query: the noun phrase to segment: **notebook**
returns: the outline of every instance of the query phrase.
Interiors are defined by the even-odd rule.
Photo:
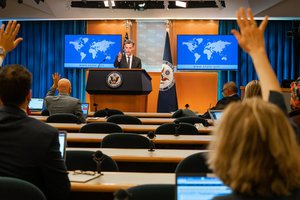
[[[62,158],[65,160],[66,154],[66,143],[67,145],[66,136],[67,135],[66,131],[59,131],[59,138],[60,150]]]
[[[30,111],[42,111],[43,107],[43,99],[41,98],[31,98],[31,99],[28,106],[29,106]]]
[[[81,107],[83,114],[83,115],[86,119],[88,117],[89,105],[89,103],[83,103],[82,102]]]
[[[224,185],[222,181],[217,177],[209,176],[211,177],[201,174],[176,174],[176,194],[177,200],[210,200],[215,197],[230,194],[232,191],[228,186]]]
[[[221,118],[223,111],[224,110],[210,110],[208,111],[210,116],[213,121],[217,121]]]

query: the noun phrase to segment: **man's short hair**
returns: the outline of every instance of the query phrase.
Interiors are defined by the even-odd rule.
[[[229,82],[228,82],[225,84],[227,89],[231,90],[233,93],[237,93],[238,91],[238,89],[235,83],[236,82],[231,81]]]
[[[125,42],[125,46],[127,44],[132,44],[133,47],[135,44],[135,42],[133,40],[129,39],[128,38]]]
[[[10,65],[3,67],[0,71],[0,97],[4,105],[12,105],[17,106],[21,105],[24,101],[30,90],[31,82],[31,73],[23,66],[16,64],[12,64],[14,65]]]

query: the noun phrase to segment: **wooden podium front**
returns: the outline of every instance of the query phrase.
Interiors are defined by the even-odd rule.
[[[107,108],[116,109],[126,112],[147,112],[147,107],[148,95],[152,90],[151,82],[151,78],[144,69],[139,69],[94,69],[89,71],[87,83],[86,90],[90,95],[90,105],[91,111],[99,110]]]

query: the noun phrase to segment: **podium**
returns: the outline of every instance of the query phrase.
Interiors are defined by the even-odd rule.
[[[98,110],[107,108],[111,108],[120,110],[126,112],[146,112],[147,108],[148,94],[152,91],[151,78],[148,74],[144,69],[90,69],[88,72],[88,76],[87,81],[86,90],[90,95],[90,103],[91,111],[95,111],[95,107]]]

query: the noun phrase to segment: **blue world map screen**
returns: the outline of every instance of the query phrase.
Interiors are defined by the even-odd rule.
[[[233,35],[177,35],[177,70],[238,70],[238,45],[237,41]]]
[[[121,50],[122,35],[112,35],[102,34],[100,35],[65,35],[65,60],[64,67],[71,68],[114,68],[113,64],[116,57]]]

